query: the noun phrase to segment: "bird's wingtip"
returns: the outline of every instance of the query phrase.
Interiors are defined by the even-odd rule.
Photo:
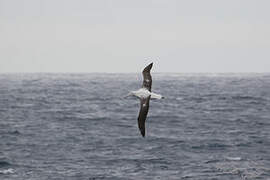
[[[142,130],[140,131],[143,138],[145,137],[145,131]]]
[[[152,68],[153,64],[153,62],[152,62],[149,64],[148,64],[147,68],[148,67]]]
[[[153,63],[154,62],[151,63],[144,68],[143,72],[150,72],[151,68],[152,70]]]

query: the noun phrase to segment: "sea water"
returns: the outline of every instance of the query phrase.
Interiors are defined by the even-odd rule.
[[[96,180],[136,180],[140,179],[145,180],[159,179],[170,180],[189,179],[194,180],[209,180],[270,179],[270,74],[153,74],[153,80],[152,91],[163,95],[166,99],[150,101],[150,107],[146,123],[146,138],[141,137],[137,124],[137,118],[140,104],[138,99],[124,98],[130,90],[136,90],[141,87],[142,81],[141,74],[0,74],[0,180],[7,180]]]

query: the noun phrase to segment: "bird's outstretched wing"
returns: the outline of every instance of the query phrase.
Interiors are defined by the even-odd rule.
[[[151,93],[152,79],[150,72],[153,65],[153,63],[152,63],[150,64],[146,67],[144,69],[142,73],[143,75],[143,83],[142,87],[148,89]]]
[[[148,98],[144,98],[140,99],[141,103],[140,112],[139,111],[138,122],[138,126],[140,130],[142,136],[145,137],[145,123],[148,112],[150,99],[150,96],[146,97]]]

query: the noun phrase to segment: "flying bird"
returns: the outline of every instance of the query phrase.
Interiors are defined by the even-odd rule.
[[[149,105],[150,99],[162,99],[164,98],[162,95],[151,92],[152,82],[152,78],[150,72],[153,65],[153,62],[143,69],[145,70],[142,71],[143,77],[143,83],[141,88],[135,91],[131,91],[127,96],[134,96],[140,99],[140,109],[138,117],[138,126],[142,136],[145,137],[145,123],[149,108]]]

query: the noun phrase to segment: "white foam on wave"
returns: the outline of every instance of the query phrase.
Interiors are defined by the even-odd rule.
[[[239,161],[243,159],[240,157],[226,157],[227,160],[235,161]]]
[[[11,174],[15,173],[15,170],[11,168],[7,168],[9,169],[0,170],[0,174]]]
[[[177,98],[175,99],[180,101],[184,99],[183,97],[175,97]]]

